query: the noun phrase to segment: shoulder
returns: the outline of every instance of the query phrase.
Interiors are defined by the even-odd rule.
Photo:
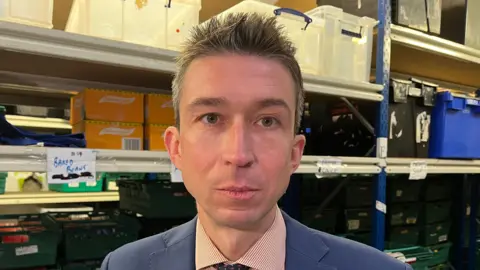
[[[105,270],[110,269],[110,270],[117,269],[148,269],[147,265],[149,260],[150,255],[155,252],[166,248],[165,233],[162,233],[127,244],[110,253],[105,259],[102,265],[101,269]]]
[[[174,244],[183,240],[190,235],[193,231],[190,232],[191,224],[193,222],[188,222],[162,233],[136,241],[125,245],[107,255],[102,265],[102,270],[137,269],[149,269],[149,263],[152,255],[161,251]]]
[[[332,235],[312,229],[308,229],[329,247],[329,252],[324,256],[325,263],[335,265],[338,270],[354,269],[352,267],[356,269],[385,270],[383,269],[396,270],[406,270],[411,269],[409,266],[402,262],[393,258],[386,254],[376,249],[366,245],[344,238]]]

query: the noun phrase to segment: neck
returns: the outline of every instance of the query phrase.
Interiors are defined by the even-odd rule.
[[[241,228],[243,229],[229,227],[216,223],[198,206],[198,218],[207,235],[220,252],[230,261],[238,261],[265,233],[272,225],[275,219],[277,207],[273,207],[260,221],[253,226],[251,226],[247,229]]]

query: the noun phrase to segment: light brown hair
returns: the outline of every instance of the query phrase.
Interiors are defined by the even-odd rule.
[[[204,23],[194,27],[189,38],[184,45],[184,47],[176,61],[177,69],[172,85],[173,97],[173,103],[177,128],[180,122],[179,106],[182,84],[185,73],[192,62],[196,59],[207,56],[225,53],[230,53],[250,55],[254,55],[275,60],[282,64],[289,72],[293,79],[296,96],[296,100],[295,123],[294,132],[297,132],[300,125],[304,104],[304,95],[302,74],[298,63],[295,58],[295,48],[290,40],[286,37],[283,27],[277,23],[275,16],[264,16],[254,13],[236,13],[223,16],[217,16]]]

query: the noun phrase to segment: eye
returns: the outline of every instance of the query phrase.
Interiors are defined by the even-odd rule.
[[[219,116],[217,114],[209,113],[211,114],[207,114],[201,117],[201,121],[206,124],[210,125],[214,125],[214,124],[218,123],[219,120]]]
[[[260,118],[259,124],[266,128],[269,128],[273,126],[279,122],[274,118],[272,117],[265,117],[261,119]]]

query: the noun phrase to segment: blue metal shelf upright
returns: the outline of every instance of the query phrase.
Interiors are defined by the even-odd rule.
[[[376,152],[378,158],[386,158],[387,154],[388,128],[388,114],[390,67],[390,59],[391,41],[390,37],[391,27],[391,5],[390,0],[378,0],[378,21],[379,19],[378,29],[376,59],[376,83],[384,86],[382,92],[384,98],[378,106],[378,110],[375,128],[375,134],[377,135]],[[381,207],[386,205],[386,183],[387,175],[385,169],[382,169],[374,183],[374,188],[375,202],[373,212],[373,224],[372,243],[374,247],[380,250],[384,250],[385,234],[385,214],[386,207]]]

